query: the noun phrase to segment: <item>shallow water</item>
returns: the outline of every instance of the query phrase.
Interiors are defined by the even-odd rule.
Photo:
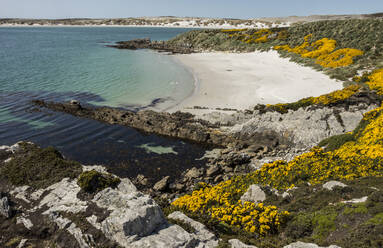
[[[30,101],[34,99],[41,99],[57,101],[78,100],[83,103],[135,109],[144,107],[157,101],[162,102],[160,107],[165,108],[180,101],[193,91],[193,77],[186,69],[173,61],[171,57],[147,50],[128,51],[104,47],[106,43],[145,37],[160,40],[168,39],[184,31],[186,29],[106,27],[37,27],[39,28],[0,28],[0,143],[9,145],[21,140],[30,140],[42,146],[56,146],[66,157],[88,164],[105,164],[119,175],[132,177],[141,173],[157,178],[171,173],[175,175],[192,166],[201,166],[203,161],[195,160],[203,155],[204,151],[200,146],[154,135],[147,135],[130,128],[110,125],[61,113],[52,112],[47,110],[37,111]]]

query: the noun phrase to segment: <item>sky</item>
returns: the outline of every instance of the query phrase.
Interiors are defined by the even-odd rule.
[[[28,0],[0,0],[0,18],[47,18],[51,19],[64,18],[114,18],[156,16],[205,17],[219,17],[245,19],[263,17],[303,16],[317,14],[362,14],[383,12],[383,0],[135,0]]]

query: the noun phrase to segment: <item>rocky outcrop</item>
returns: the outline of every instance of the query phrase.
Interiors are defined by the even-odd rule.
[[[239,140],[248,140],[250,143],[263,144],[258,141],[264,141],[267,135],[279,146],[300,149],[305,149],[316,145],[322,140],[331,136],[353,131],[359,123],[362,118],[364,113],[377,107],[378,106],[373,104],[360,103],[356,105],[352,105],[332,107],[311,107],[301,108],[297,110],[290,110],[285,114],[274,111],[270,111],[264,112],[260,110],[255,110],[252,112],[241,112],[230,115],[224,113],[206,114],[200,118],[217,125],[226,126],[221,128],[222,132],[230,134]]]
[[[107,45],[107,47],[110,47],[120,49],[127,49],[131,50],[142,49],[150,49],[155,50],[161,52],[165,52],[173,54],[187,54],[194,53],[194,51],[191,47],[186,45],[187,44],[177,45],[163,41],[153,41],[152,42],[150,38],[146,38],[142,39],[136,39],[128,41],[120,41],[115,43],[117,44],[113,45]]]
[[[216,236],[210,231],[206,228],[206,226],[188,217],[184,214],[181,212],[177,211],[172,213],[167,218],[179,221],[180,221],[191,226],[195,231],[192,235],[196,237],[196,238],[201,243],[197,246],[199,247],[207,247],[205,248],[216,247],[218,244],[218,240]]]
[[[186,247],[190,248],[197,247],[214,247],[217,238],[196,222],[192,224],[200,229],[198,233],[189,233],[180,226],[168,223],[159,206],[150,196],[139,192],[130,180],[125,178],[114,188],[107,188],[96,193],[87,193],[80,188],[77,179],[63,178],[62,180],[47,187],[38,189],[28,185],[17,187],[8,184],[9,192],[0,195],[0,219],[5,222],[0,228],[0,232],[4,235],[0,239],[0,246],[14,237],[16,229],[16,233],[27,240],[22,244],[27,246],[33,243],[37,247],[46,247],[54,244],[60,247],[79,247],[83,248],[94,247],[139,247],[162,247],[170,248]],[[106,174],[105,168],[98,166],[83,166],[83,171],[95,170]],[[15,204],[15,216],[12,216],[9,201]],[[14,158],[24,155],[12,153]],[[12,150],[11,147],[3,147],[3,150]]]
[[[164,112],[157,112],[148,110],[136,112],[108,107],[83,107],[79,104],[46,102],[44,101],[37,100],[32,102],[38,106],[48,108],[55,111],[64,112],[75,116],[88,118],[112,124],[117,124],[132,127],[147,133],[153,133],[192,141],[204,144],[209,144],[222,147],[234,141],[233,138],[220,132],[215,129],[215,126],[203,121],[195,120],[193,115],[186,113],[177,112],[172,114]]]
[[[256,204],[264,201],[265,199],[266,201],[266,195],[259,185],[250,185],[247,191],[242,195],[241,200],[243,202],[247,201],[256,203]]]
[[[119,243],[125,245],[131,243],[126,237],[133,239],[146,236],[150,234],[162,225],[166,223],[165,219],[159,206],[148,196],[138,192],[133,184],[127,179],[123,179],[117,189],[108,188],[100,192],[94,197],[93,201],[98,207],[107,209],[111,214],[100,224],[103,231],[109,238],[113,239]]]

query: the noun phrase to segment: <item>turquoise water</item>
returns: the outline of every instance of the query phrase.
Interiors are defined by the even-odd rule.
[[[38,27],[34,28],[0,28],[0,56],[1,60],[0,75],[0,91],[36,91],[90,93],[101,97],[90,103],[118,107],[140,107],[148,105],[155,99],[161,98],[167,101],[158,108],[165,108],[175,104],[191,93],[193,89],[193,77],[186,69],[173,61],[171,57],[147,50],[134,51],[113,49],[105,47],[106,43],[145,37],[149,37],[155,40],[166,40],[186,30],[184,29],[105,27]]]
[[[34,27],[18,28],[0,28],[0,145],[9,145],[21,140],[32,141],[43,147],[53,146],[59,149],[66,157],[87,164],[103,164],[118,175],[133,177],[139,173],[149,176],[154,180],[166,175],[177,175],[187,168],[203,166],[203,162],[196,160],[202,156],[205,150],[197,145],[160,136],[144,134],[130,128],[106,124],[61,113],[37,109],[30,103],[34,98],[60,102],[75,99],[83,103],[126,108],[135,110],[151,106],[158,109],[164,109],[182,100],[193,91],[193,76],[184,68],[175,62],[170,56],[147,50],[127,51],[104,46],[117,41],[148,37],[154,40],[167,40],[187,29],[107,27]],[[153,106],[153,102],[163,102]]]

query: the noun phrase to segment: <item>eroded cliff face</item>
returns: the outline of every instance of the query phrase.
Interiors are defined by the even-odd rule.
[[[353,131],[357,126],[365,113],[377,107],[376,103],[369,105],[363,103],[356,105],[346,107],[348,108],[340,107],[306,108],[301,108],[297,110],[290,110],[284,114],[277,112],[271,112],[261,113],[261,111],[257,110],[250,114],[243,113],[243,112],[231,115],[219,114],[204,115],[203,119],[208,120],[216,124],[220,123],[223,127],[221,128],[224,133],[227,133],[240,140],[251,140],[257,143],[257,138],[268,133],[275,133],[275,136],[279,138],[278,142],[281,144],[289,144],[290,148],[302,149],[306,149],[316,145],[322,140],[331,136]]]

